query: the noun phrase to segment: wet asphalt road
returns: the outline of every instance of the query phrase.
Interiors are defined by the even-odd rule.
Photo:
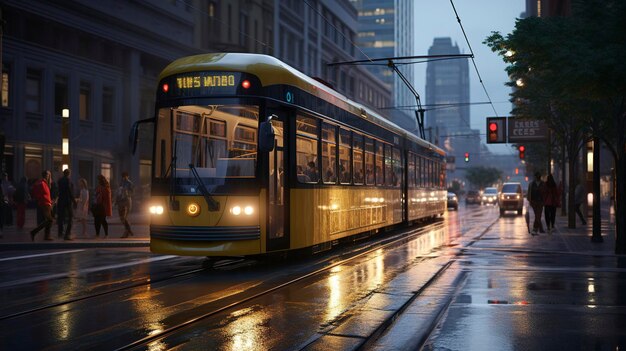
[[[591,246],[584,232],[561,230],[551,236],[530,237],[526,232],[523,216],[498,217],[497,207],[462,206],[458,212],[449,212],[443,224],[398,247],[377,250],[355,261],[339,265],[313,279],[308,279],[208,318],[151,343],[142,349],[219,349],[223,350],[294,349],[355,349],[359,347],[384,350],[424,348],[430,350],[552,350],[556,349],[613,350],[625,344],[621,325],[626,324],[621,278],[626,270],[623,259],[612,254],[610,237],[600,246]],[[2,252],[0,260],[0,295],[5,303],[0,310],[1,316],[116,289],[123,291],[12,318],[0,318],[0,349],[112,349],[156,333],[217,306],[234,301],[238,294],[256,291],[271,283],[279,284],[304,271],[314,260],[275,266],[238,266],[167,280],[170,276],[200,267],[200,259],[153,255],[143,249],[100,249],[40,251],[33,254]],[[330,254],[329,262],[337,262],[339,258]],[[148,278],[155,283],[142,285]],[[375,331],[376,338],[366,339]]]

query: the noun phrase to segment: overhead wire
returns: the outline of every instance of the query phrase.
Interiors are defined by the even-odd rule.
[[[466,42],[471,53],[471,57],[470,57],[481,85],[487,97],[490,102],[492,101],[490,96],[486,88],[477,66],[474,53],[462,23],[455,6],[452,0],[450,0],[451,5],[455,14],[457,21],[459,24]],[[496,117],[499,116],[497,112],[493,103],[490,103]]]

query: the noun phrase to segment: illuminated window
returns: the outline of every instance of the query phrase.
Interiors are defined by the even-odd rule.
[[[1,96],[1,106],[4,107],[9,107],[9,80],[10,76],[9,72],[9,68],[7,65],[3,64],[2,71],[2,75]]]
[[[298,181],[302,183],[317,183],[319,178],[317,155],[317,140],[318,142],[317,133],[318,129],[317,124],[317,119],[298,115],[296,119],[296,127],[297,131],[296,142],[296,169]]]

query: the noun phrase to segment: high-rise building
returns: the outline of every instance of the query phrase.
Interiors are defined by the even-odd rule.
[[[283,1],[276,0],[274,14],[276,19],[274,35],[274,56],[312,77],[320,78],[335,89],[349,98],[374,108],[389,106],[391,102],[391,88],[380,82],[380,78],[368,71],[362,66],[348,65],[328,66],[331,63],[355,60],[358,17],[357,11],[348,0],[331,0]]]
[[[462,169],[468,166],[464,161],[464,153],[469,153],[472,166],[480,163],[481,156],[480,138],[479,131],[470,129],[470,107],[469,64],[466,59],[456,59],[452,60],[430,61],[427,66],[426,87],[426,105],[431,107],[426,113],[425,119],[426,137],[443,147],[455,160],[455,166],[448,169]],[[428,52],[428,55],[460,54],[459,46],[452,44],[451,37],[435,38]]]
[[[358,44],[364,54],[360,59],[398,57],[414,55],[413,34],[413,0],[350,0],[358,10]],[[416,132],[416,121],[413,113],[406,113],[406,108],[416,105],[416,100],[404,83],[394,71],[386,66],[384,62],[380,62],[380,65],[367,65],[368,69],[383,81],[392,91],[393,100],[392,105],[392,121],[412,132]],[[410,83],[414,81],[414,65],[400,65],[400,70]]]
[[[25,176],[31,181],[39,177],[43,169],[52,170],[55,178],[60,176],[66,156],[74,177],[84,177],[92,187],[98,174],[103,174],[115,184],[122,171],[128,171],[137,186],[148,194],[151,173],[152,141],[148,128],[141,132],[136,155],[129,154],[127,138],[130,127],[137,120],[153,117],[155,89],[159,73],[170,61],[184,56],[207,52],[252,52],[274,55],[307,74],[319,77],[333,84],[338,91],[355,100],[371,106],[389,106],[392,94],[377,78],[363,67],[329,67],[325,63],[354,60],[358,13],[349,0],[280,1],[276,0],[215,0],[112,2],[93,0],[52,2],[43,0],[4,0],[0,5],[2,20],[2,80],[0,95],[0,133],[6,141],[0,145],[0,170],[8,172],[11,182]],[[69,155],[64,155],[63,129],[68,129]],[[63,119],[63,109],[69,110],[69,120]],[[137,191],[136,196],[141,198],[143,191]]]

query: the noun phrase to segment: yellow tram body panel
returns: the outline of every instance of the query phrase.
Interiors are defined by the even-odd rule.
[[[402,222],[402,214],[401,191],[397,189],[345,188],[331,187],[333,188],[295,189],[290,190],[290,227],[291,249],[298,249],[336,240],[352,235],[377,229]]]
[[[255,255],[263,253],[265,249],[265,223],[264,219],[267,215],[265,205],[265,191],[262,191],[260,196],[212,196],[220,205],[219,211],[209,211],[207,203],[203,196],[175,196],[179,204],[179,210],[170,210],[168,206],[169,196],[152,197],[152,204],[162,206],[165,211],[160,215],[152,215],[150,228],[151,232],[150,248],[152,252],[168,254],[204,256],[228,256]],[[253,208],[253,214],[247,214],[243,212],[248,205]],[[193,212],[194,205],[199,207],[199,214],[191,213],[189,209]],[[233,209],[238,206],[242,212],[237,215]]]

